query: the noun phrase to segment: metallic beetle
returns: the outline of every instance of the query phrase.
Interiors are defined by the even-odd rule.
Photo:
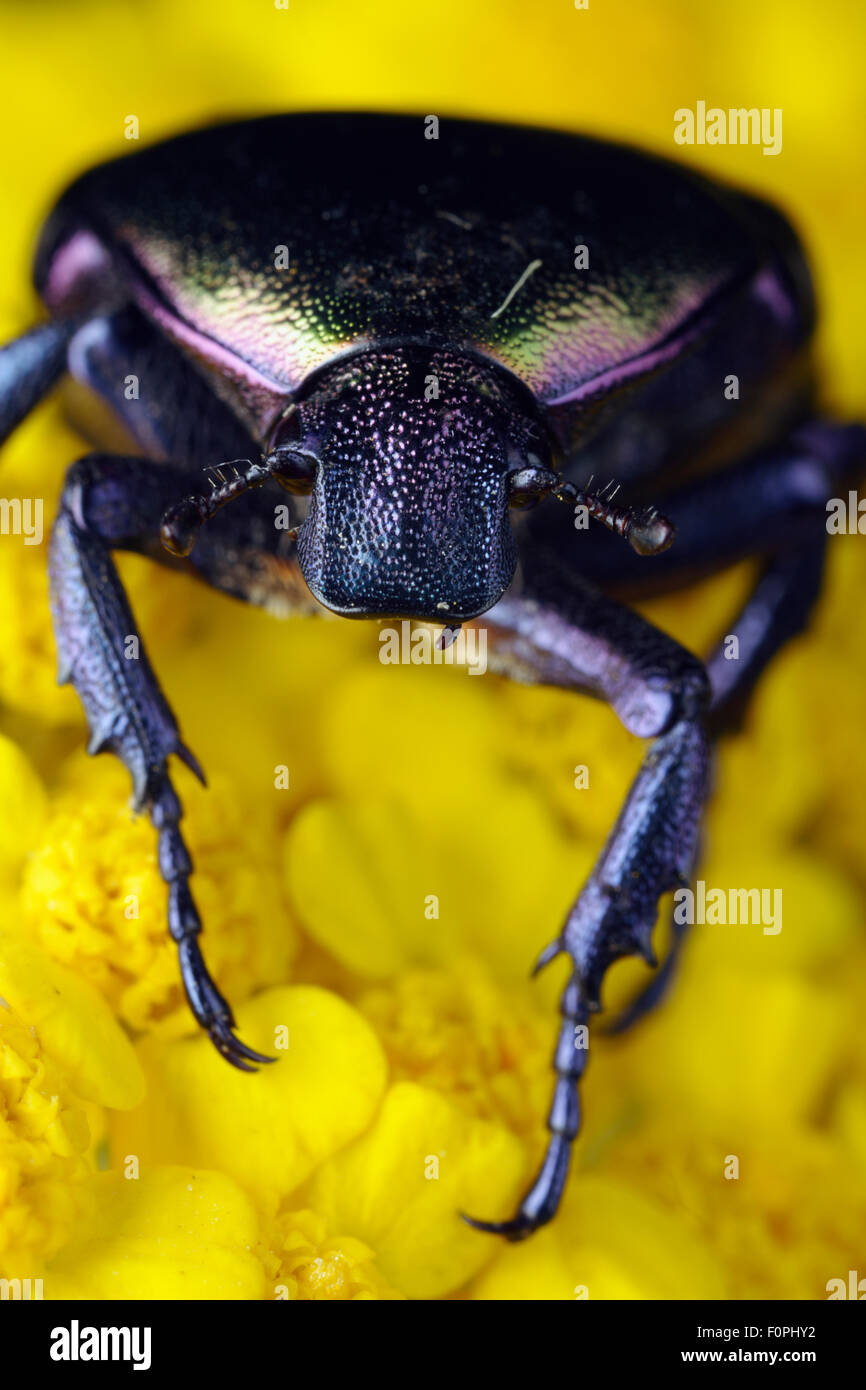
[[[241,1069],[266,1060],[236,1039],[231,1011],[206,972],[169,759],[175,753],[198,772],[147,659],[124,660],[124,639],[136,629],[110,553],[125,548],[192,571],[225,592],[283,614],[325,607],[346,616],[392,615],[441,622],[444,642],[484,614],[494,669],[524,681],[553,684],[606,699],[629,730],[652,741],[615,826],[561,931],[538,964],[566,952],[574,968],[563,996],[547,1157],[512,1221],[473,1223],[517,1240],[553,1217],[580,1122],[577,1083],[588,1055],[574,1040],[598,1004],[603,974],[616,958],[639,951],[649,960],[659,897],[693,873],[711,738],[737,721],[753,683],[781,645],[802,628],[821,584],[826,499],[858,475],[866,456],[866,430],[819,415],[810,352],[815,315],[808,271],[793,231],[773,207],[663,160],[599,141],[539,130],[444,120],[435,139],[423,117],[318,114],[269,117],[188,134],[87,172],[62,195],[41,236],[34,276],[49,319],[0,351],[0,438],[4,438],[66,371],[87,389],[104,417],[91,431],[104,447],[69,468],[50,546],[51,587],[61,681],[72,681],[89,716],[91,753],[111,749],[130,769],[137,806],[150,810],[169,896],[168,919],[191,1009],[223,1055]],[[721,646],[702,662],[625,606],[622,597],[674,585],[752,553],[764,560],[752,594],[726,630],[739,635],[739,661],[724,661]],[[632,1010],[635,1017],[659,994],[674,955]],[[276,502],[289,509],[291,526],[275,526]],[[127,400],[130,377],[141,382],[140,399]]]

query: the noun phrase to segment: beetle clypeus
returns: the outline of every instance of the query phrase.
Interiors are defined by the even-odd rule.
[[[596,694],[651,746],[595,867],[542,964],[565,951],[574,966],[563,999],[547,1157],[512,1221],[474,1224],[519,1239],[550,1219],[558,1206],[579,1121],[577,1086],[587,1052],[577,1046],[611,962],[634,951],[649,959],[659,897],[693,873],[711,736],[734,724],[761,669],[804,623],[821,584],[825,499],[855,477],[866,456],[866,431],[817,416],[810,352],[814,315],[808,271],[793,231],[772,207],[662,160],[590,139],[543,131],[447,120],[431,141],[420,117],[321,115],[273,116],[186,135],[86,173],[61,198],[42,233],[34,277],[50,318],[0,352],[0,439],[7,435],[66,370],[108,404],[128,454],[91,453],[69,469],[52,537],[50,568],[60,679],[75,684],[91,725],[90,751],[113,750],[131,771],[135,800],[153,819],[184,985],[195,1017],[227,1060],[245,1070],[267,1060],[236,1038],[231,1011],[206,972],[169,756],[176,753],[198,772],[147,659],[123,661],[123,640],[136,629],[109,552],[125,548],[189,569],[224,592],[284,613],[327,608],[346,616],[388,615],[440,622],[445,636],[485,615],[492,667],[510,676]],[[724,661],[721,646],[703,663],[618,601],[629,589],[676,584],[754,552],[765,560],[754,590],[729,630],[739,633],[739,661]],[[604,526],[578,535],[568,508],[534,505],[547,496],[580,506]],[[290,509],[290,527],[274,526],[274,487]],[[648,1006],[670,968],[671,956],[632,1013]],[[148,383],[141,400],[129,401],[123,384],[131,375]],[[590,478],[614,475],[620,488],[593,489]]]

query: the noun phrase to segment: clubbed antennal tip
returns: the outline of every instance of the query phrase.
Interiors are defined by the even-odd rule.
[[[639,509],[614,504],[613,499],[620,487],[611,484],[597,492],[590,491],[592,479],[584,491],[569,482],[563,482],[554,492],[558,498],[586,508],[587,512],[611,531],[627,540],[639,555],[659,554],[670,546],[676,534],[674,524],[654,507]]]
[[[171,554],[177,557],[187,557],[194,547],[204,517],[194,497],[190,497],[183,500],[165,512],[161,522],[160,532],[162,545]]]
[[[598,490],[592,488],[593,478],[581,489],[558,473],[544,467],[528,466],[509,474],[510,506],[521,509],[534,505],[545,496],[552,496],[575,507],[583,506],[591,517],[599,521],[611,531],[627,540],[639,555],[658,554],[669,547],[675,536],[675,526],[654,507],[641,509],[615,504],[614,499],[621,488],[612,482]]]
[[[661,553],[671,545],[675,535],[675,528],[669,520],[654,509],[650,509],[648,512],[636,515],[628,532],[628,540],[637,553],[644,555]]]

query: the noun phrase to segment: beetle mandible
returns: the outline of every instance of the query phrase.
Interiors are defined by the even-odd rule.
[[[136,628],[110,554],[120,548],[188,569],[222,591],[281,613],[329,609],[344,616],[416,618],[443,624],[442,642],[484,614],[494,671],[601,697],[650,748],[590,876],[540,966],[564,951],[573,965],[563,998],[547,1156],[512,1221],[472,1223],[519,1240],[555,1215],[579,1126],[578,1082],[587,1056],[574,1037],[600,1005],[601,982],[612,961],[637,951],[651,962],[658,898],[693,874],[712,737],[736,724],[754,682],[780,647],[803,627],[821,584],[827,498],[858,476],[866,455],[866,430],[819,415],[810,352],[815,310],[805,258],[789,223],[768,204],[655,156],[571,134],[454,120],[426,141],[422,117],[316,113],[255,119],[184,135],[84,173],[61,197],[41,234],[34,280],[50,317],[0,352],[0,441],[67,372],[109,406],[124,453],[93,452],[69,468],[50,542],[50,578],[60,680],[74,684],[89,719],[91,753],[110,749],[130,770],[136,807],[148,810],[158,835],[160,871],[168,886],[168,921],[191,1010],[224,1057],[242,1070],[269,1061],[236,1038],[232,1012],[207,973],[169,758],[176,754],[199,773],[146,656],[125,662],[122,644]],[[764,561],[753,591],[727,631],[739,633],[739,661],[724,661],[721,645],[703,662],[624,605],[629,592],[674,585],[754,553]],[[655,1001],[675,953],[631,1011],[634,1017]],[[126,400],[124,380],[147,378],[147,402]],[[290,528],[274,526],[275,495],[290,509]],[[574,506],[602,525],[576,532]]]

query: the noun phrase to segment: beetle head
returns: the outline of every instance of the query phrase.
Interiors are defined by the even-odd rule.
[[[499,370],[450,351],[405,347],[367,351],[335,365],[319,376],[290,413],[270,444],[273,452],[296,460],[297,478],[282,477],[283,484],[311,494],[308,514],[297,535],[300,566],[311,592],[326,607],[345,616],[400,616],[456,624],[481,614],[499,600],[513,577],[517,557],[509,516],[512,477],[528,469],[543,437],[531,405]]]

